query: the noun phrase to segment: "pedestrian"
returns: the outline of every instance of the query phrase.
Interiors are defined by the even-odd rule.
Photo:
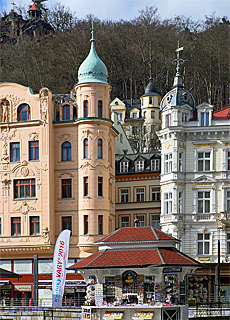
[[[29,302],[29,306],[33,306],[34,304],[33,298],[30,298]]]

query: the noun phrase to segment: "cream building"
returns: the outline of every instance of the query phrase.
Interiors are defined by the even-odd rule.
[[[230,262],[230,141],[229,137],[230,127],[229,108],[214,112],[212,106],[205,102],[196,107],[192,95],[184,88],[179,71],[180,61],[178,52],[177,63],[177,71],[172,90],[167,93],[161,102],[162,126],[158,134],[162,145],[161,156],[162,160],[161,175],[161,224],[162,230],[181,240],[181,250],[185,253],[200,261],[217,263],[218,251],[218,240],[220,240],[220,248],[221,262]]]
[[[76,259],[85,257],[98,249],[93,243],[101,237],[115,230],[115,137],[119,134],[113,126],[109,107],[111,86],[107,82],[108,75],[107,68],[97,55],[95,48],[95,42],[92,30],[91,48],[90,53],[80,67],[78,73],[78,82],[69,98],[64,100],[63,95],[53,96],[47,88],[42,88],[38,94],[33,94],[31,89],[17,84],[7,83],[0,83],[0,124],[1,160],[0,167],[1,183],[0,214],[0,247],[1,267],[26,275],[32,274],[33,255],[38,255],[40,273],[52,273],[52,259],[56,238],[63,229],[71,229],[69,257],[70,264],[74,263]],[[25,285],[29,282],[28,277],[20,280]],[[24,295],[25,299],[31,295]],[[32,283],[29,290],[32,291]]]

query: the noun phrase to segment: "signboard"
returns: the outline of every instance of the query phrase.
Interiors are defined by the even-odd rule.
[[[14,285],[14,290],[21,291],[31,291],[31,285]]]
[[[182,272],[182,267],[171,267],[167,268],[163,268],[163,273],[175,273]]]
[[[95,287],[95,305],[98,306],[102,306],[103,304],[103,285],[101,284],[96,284]]]

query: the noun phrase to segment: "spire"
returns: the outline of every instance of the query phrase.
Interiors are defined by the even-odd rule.
[[[176,87],[183,87],[182,78],[180,74],[180,64],[181,66],[184,62],[184,60],[182,59],[180,59],[180,52],[184,50],[184,48],[183,47],[179,47],[179,40],[178,42],[178,47],[175,51],[177,54],[177,58],[172,62],[174,66],[175,64],[176,66],[176,74],[174,78],[173,88]]]
[[[92,20],[92,29],[91,27],[92,32],[91,30],[92,37],[90,41],[91,42],[95,42],[94,36],[94,32],[93,19]]]

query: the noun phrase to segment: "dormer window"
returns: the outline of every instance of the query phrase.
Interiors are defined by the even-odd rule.
[[[141,172],[144,171],[144,160],[137,160],[135,163],[135,171]]]
[[[137,119],[137,113],[133,113],[132,116],[133,119]]]
[[[128,168],[129,162],[125,161],[124,161],[120,163],[120,172],[123,173],[128,172]]]
[[[209,112],[201,112],[201,126],[209,126]]]
[[[151,162],[151,170],[154,171],[159,171],[160,167],[160,160],[158,159],[152,159]]]
[[[62,120],[70,120],[70,105],[64,105],[62,109],[63,114],[62,118],[64,119]]]
[[[122,121],[122,117],[123,119],[122,114],[123,113],[118,113],[117,115],[117,119],[118,121]]]

